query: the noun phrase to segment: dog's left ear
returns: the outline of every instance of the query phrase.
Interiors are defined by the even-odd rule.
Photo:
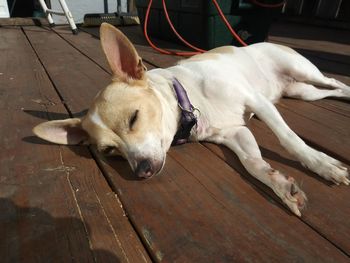
[[[48,121],[40,124],[33,128],[33,133],[39,137],[50,142],[67,145],[88,144],[89,135],[82,129],[81,124],[81,120],[78,118],[68,118],[70,119],[60,120]]]
[[[117,79],[123,81],[127,81],[130,79],[141,79],[144,77],[145,69],[146,69],[142,62],[142,60],[138,54],[135,48],[126,36],[119,30],[113,26],[107,23],[102,23],[100,30],[101,45],[106,56],[113,74]]]

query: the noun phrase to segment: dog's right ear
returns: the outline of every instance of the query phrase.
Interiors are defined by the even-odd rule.
[[[85,144],[89,143],[88,142],[89,135],[82,129],[81,124],[81,119],[77,118],[69,118],[71,119],[49,121],[42,123],[33,128],[33,133],[39,137],[50,142],[67,145]]]
[[[122,32],[113,26],[107,23],[102,23],[100,30],[100,34],[101,44],[113,74],[116,79],[126,82],[132,79],[143,79],[146,67],[143,64],[141,59],[132,43],[129,40]]]

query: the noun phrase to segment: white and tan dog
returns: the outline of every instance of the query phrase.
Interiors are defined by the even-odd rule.
[[[85,117],[46,122],[34,127],[34,133],[39,137],[58,144],[77,144],[86,141],[97,146],[99,150],[108,154],[120,154],[127,159],[133,171],[140,177],[149,177],[160,172],[164,164],[167,152],[178,129],[181,112],[173,88],[174,77],[184,86],[191,102],[198,111],[198,124],[191,130],[190,141],[207,141],[225,145],[235,152],[246,169],[250,174],[271,188],[296,215],[300,216],[300,211],[306,201],[306,196],[299,188],[292,177],[283,175],[263,160],[258,146],[253,135],[245,125],[252,113],[256,115],[269,126],[284,147],[304,165],[322,177],[337,184],[350,184],[347,169],[337,160],[306,145],[287,125],[273,104],[283,96],[298,98],[310,101],[324,98],[330,96],[335,97],[350,98],[350,87],[336,80],[323,76],[317,68],[306,59],[291,49],[283,46],[267,43],[261,43],[239,48],[230,46],[218,48],[182,61],[178,65],[164,69],[156,69],[146,72],[143,64],[135,49],[126,36],[109,24],[102,24],[101,29],[101,43],[113,74],[113,82],[98,94]],[[319,89],[313,85],[326,88]]]

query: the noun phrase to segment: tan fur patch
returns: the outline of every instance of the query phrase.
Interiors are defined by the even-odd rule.
[[[116,141],[116,136],[127,145],[137,145],[143,141],[145,134],[149,133],[156,134],[160,134],[160,126],[161,114],[159,110],[160,106],[160,102],[152,90],[148,87],[146,82],[140,81],[136,81],[131,85],[121,82],[114,82],[105,88],[96,98],[93,104],[83,122],[84,129],[88,131],[93,143],[98,145]],[[137,120],[134,125],[130,128],[130,118],[138,109],[138,115]],[[104,125],[98,125],[94,123],[92,114],[97,113]]]
[[[223,46],[225,47],[221,47],[210,50],[202,54],[195,55],[184,61],[195,61],[210,60],[214,60],[219,58],[220,54],[233,54],[234,52],[234,47],[230,46]]]
[[[207,53],[211,53],[228,54],[233,54],[234,52],[235,47],[231,46],[223,46],[221,47],[215,48],[211,50],[207,51]]]
[[[184,61],[194,61],[211,60],[216,59],[220,56],[218,54],[210,53],[202,53],[204,54],[199,54],[192,57]]]

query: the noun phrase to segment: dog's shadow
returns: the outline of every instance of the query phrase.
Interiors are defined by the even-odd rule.
[[[114,186],[113,179],[114,181],[114,173],[109,171],[111,171],[111,170],[115,172],[119,175],[125,180],[130,181],[141,181],[145,179],[143,179],[138,177],[132,172],[131,168],[126,159],[119,155],[113,156],[108,156],[104,155],[97,150],[95,146],[89,146],[90,153],[104,173],[107,180]]]
[[[30,115],[41,119],[45,121],[50,120],[59,120],[68,118],[72,117],[67,113],[49,112],[45,111],[31,110],[23,110],[25,113]],[[85,109],[81,111],[73,114],[75,118],[80,118],[86,115],[88,111],[88,109]]]
[[[117,256],[115,252],[112,252],[103,247],[93,248],[90,243],[99,227],[96,224],[92,225],[76,216],[73,216],[74,212],[68,213],[72,216],[62,217],[58,217],[54,214],[67,214],[65,213],[57,213],[57,209],[61,207],[61,203],[58,207],[53,206],[45,201],[37,202],[37,207],[28,205],[29,202],[22,202],[21,206],[14,202],[17,186],[13,185],[9,185],[1,190],[4,197],[0,197],[0,204],[1,210],[0,223],[2,227],[2,248],[6,248],[5,258],[2,258],[2,262],[20,262],[18,248],[22,251],[29,251],[30,253],[23,254],[27,262],[41,262],[40,258],[49,260],[41,260],[44,262],[63,262],[64,255],[69,255],[77,261],[84,259],[103,259],[109,262],[122,262],[122,259]],[[79,247],[73,243],[79,241]],[[56,213],[49,213],[50,210]],[[66,207],[61,209],[67,209]]]

